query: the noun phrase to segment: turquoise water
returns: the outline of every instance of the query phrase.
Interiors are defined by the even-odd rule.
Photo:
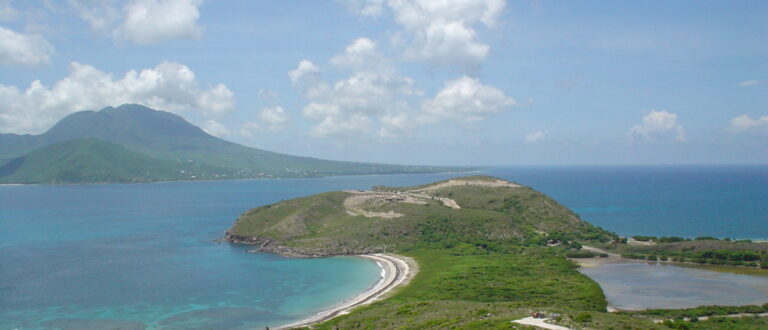
[[[241,212],[260,205],[331,190],[367,189],[375,185],[404,186],[423,184],[456,176],[451,174],[430,174],[249,181],[185,182],[127,185],[41,186],[0,186],[0,329],[49,327],[79,329],[119,328],[234,329],[273,326],[309,316],[369,287],[378,279],[379,271],[373,262],[357,258],[287,259],[270,254],[246,254],[240,246],[215,243]],[[557,167],[521,168],[490,168],[480,171],[534,187],[577,211],[585,219],[622,234],[768,238],[768,167]]]
[[[636,263],[606,264],[598,267],[582,269],[581,272],[598,282],[606,295],[609,305],[619,309],[632,310],[639,310],[651,308],[690,308],[705,305],[761,305],[768,302],[768,271],[755,270],[748,274],[732,273],[745,271],[741,269],[730,269],[726,267],[702,267],[638,262]]]

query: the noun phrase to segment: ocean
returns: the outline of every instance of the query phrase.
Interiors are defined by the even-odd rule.
[[[367,189],[375,185],[410,186],[444,179],[463,174],[423,174],[415,175],[360,176],[296,179],[53,186],[0,186],[0,329],[51,327],[66,329],[100,328],[235,329],[271,327],[310,316],[368,288],[378,280],[379,270],[372,261],[351,257],[316,259],[288,259],[273,255],[244,253],[245,247],[215,242],[242,212],[257,206],[330,190]],[[768,239],[768,166],[673,166],[669,167],[521,167],[487,168],[472,174],[489,174],[533,187],[576,211],[583,219],[623,235],[705,236]]]

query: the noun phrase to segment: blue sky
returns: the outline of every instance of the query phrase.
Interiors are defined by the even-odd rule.
[[[0,1],[0,133],[40,134],[68,113],[131,102],[174,112],[217,136],[257,148],[332,159],[419,164],[484,165],[685,164],[768,163],[768,4],[764,1],[521,1],[483,0],[219,1],[178,0],[80,1]]]

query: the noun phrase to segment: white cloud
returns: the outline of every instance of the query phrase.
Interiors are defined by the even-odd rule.
[[[736,133],[747,132],[768,131],[768,116],[764,116],[756,119],[752,119],[749,115],[743,115],[734,118],[729,121],[730,125],[729,130]]]
[[[331,59],[332,64],[342,67],[356,69],[347,77],[339,80],[331,85],[320,78],[320,69],[311,62],[305,60],[300,62],[296,69],[292,70],[288,74],[293,85],[301,90],[303,94],[310,102],[302,109],[302,116],[317,123],[310,131],[312,135],[320,137],[347,136],[368,132],[375,132],[376,127],[388,124],[379,117],[392,115],[409,109],[408,100],[412,97],[421,95],[421,91],[417,90],[411,78],[398,76],[393,68],[387,66],[385,61],[376,51],[376,44],[368,38],[359,38],[346,47],[344,52]],[[368,64],[372,58],[380,58],[379,65]]]
[[[20,12],[11,6],[10,1],[4,0],[0,2],[0,21],[4,22],[8,22],[18,20],[20,17]]]
[[[500,16],[507,4],[504,0],[392,0],[387,3],[394,14],[396,22],[404,28],[410,45],[406,51],[406,58],[412,60],[418,60],[446,66],[458,65],[464,67],[473,67],[480,63],[488,54],[490,47],[478,41],[474,26],[480,22],[487,27],[495,27]]]
[[[743,81],[737,84],[738,87],[749,87],[757,85],[762,83],[762,81],[758,80],[749,80],[747,81]]]
[[[346,6],[346,7],[350,12],[366,17],[378,17],[383,14],[384,8],[384,4],[385,0],[339,0],[339,2]]]
[[[535,131],[530,133],[525,136],[524,141],[527,143],[534,143],[539,141],[543,139],[547,136],[546,132],[539,131]]]
[[[132,0],[125,4],[122,8],[118,8],[115,2],[104,0],[70,0],[70,5],[82,19],[89,23],[93,30],[104,35],[111,36],[117,41],[123,40],[138,44],[155,44],[178,39],[199,38],[202,34],[203,29],[197,24],[200,14],[199,7],[203,0]]]
[[[0,85],[0,133],[40,133],[69,113],[88,109],[97,110],[107,106],[116,106],[127,103],[136,103],[159,109],[178,112],[189,109],[201,111],[205,115],[216,115],[232,110],[234,105],[234,95],[226,86],[219,84],[207,90],[200,89],[194,74],[186,65],[170,62],[164,62],[151,69],[145,69],[139,72],[132,70],[119,79],[114,79],[112,74],[101,71],[90,65],[70,63],[70,74],[50,87],[44,85],[39,81],[35,81],[25,90],[21,91],[15,86]]]
[[[116,32],[116,36],[141,44],[154,44],[176,39],[187,38],[198,38],[202,33],[202,28],[197,25],[197,21],[200,15],[198,8],[202,1],[198,0],[136,0],[124,7],[125,15],[124,20]]]
[[[310,61],[306,60],[302,60],[297,67],[289,72],[288,75],[293,86],[299,88],[305,97],[312,99],[324,96],[329,92],[329,87],[326,83],[322,81],[319,68]]]
[[[44,64],[50,63],[53,47],[46,39],[39,35],[19,33],[6,28],[0,27],[0,63],[8,65],[38,66]]]
[[[516,104],[515,100],[507,96],[501,91],[491,86],[483,85],[475,78],[464,76],[455,80],[447,82],[443,89],[440,90],[434,98],[425,102],[422,106],[423,112],[427,121],[439,121],[443,119],[455,119],[460,121],[473,122],[482,120],[491,115],[499,113],[508,107]]]
[[[318,95],[309,95],[310,102],[303,110],[304,117],[319,122],[310,132],[316,136],[336,136],[354,134],[370,129],[374,126],[372,118],[404,110],[408,107],[406,100],[410,97],[422,93],[413,87],[413,80],[407,77],[401,77],[393,74],[368,71],[357,71],[350,76],[335,83],[327,93]]]
[[[277,106],[275,107],[266,108],[260,111],[258,116],[260,120],[268,125],[269,129],[274,131],[281,130],[289,119],[287,114],[282,107]]]
[[[330,61],[334,65],[342,67],[357,68],[362,68],[366,66],[370,66],[382,61],[376,52],[376,44],[371,40],[367,38],[360,38],[353,41],[353,43],[346,47],[344,53],[333,57]]]
[[[231,135],[232,133],[227,127],[220,123],[214,120],[208,120],[202,124],[201,127],[204,131],[211,135],[219,137],[225,137]]]
[[[346,47],[344,52],[333,57],[330,61],[334,66],[346,69],[353,69],[350,75],[331,84],[324,81],[320,74],[321,70],[312,62],[303,59],[288,75],[294,87],[300,90],[309,103],[302,110],[303,117],[316,123],[309,133],[319,137],[342,136],[355,136],[366,133],[378,133],[379,137],[392,138],[410,134],[418,127],[448,120],[464,122],[476,122],[503,111],[507,107],[515,105],[515,101],[496,88],[481,84],[478,79],[465,76],[447,83],[432,99],[424,100],[424,93],[416,87],[413,78],[399,75],[396,69],[378,52],[376,43],[366,38],[358,38]]]
[[[289,71],[288,75],[293,85],[297,85],[309,77],[316,77],[320,71],[318,67],[314,65],[311,61],[305,60],[301,60],[296,69]]]
[[[648,142],[655,141],[674,140],[680,142],[686,142],[685,130],[682,125],[677,122],[678,117],[676,114],[665,111],[652,111],[643,117],[643,121],[641,125],[637,125],[631,128],[629,133],[633,140],[639,142]]]

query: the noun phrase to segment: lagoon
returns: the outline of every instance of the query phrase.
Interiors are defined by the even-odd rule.
[[[689,308],[706,305],[761,305],[768,302],[768,271],[756,269],[718,266],[702,266],[687,264],[630,262],[624,263],[605,264],[600,266],[581,269],[582,273],[590,277],[601,286],[611,307],[622,310],[637,310],[661,308]]]

